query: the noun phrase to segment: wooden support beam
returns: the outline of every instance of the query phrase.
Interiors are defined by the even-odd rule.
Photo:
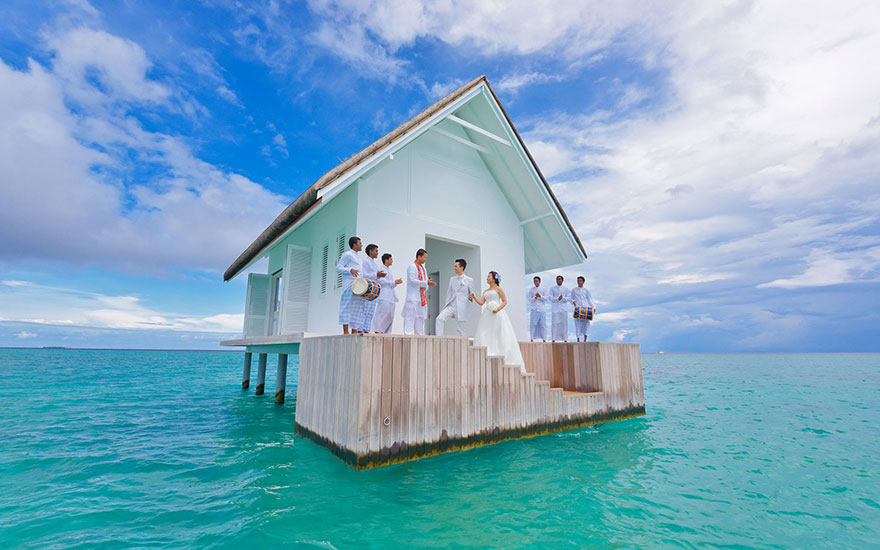
[[[509,147],[513,147],[509,140],[492,133],[476,125],[458,117],[450,114],[446,118],[451,121],[455,122],[463,127],[468,128],[478,133],[505,145]]]
[[[538,215],[520,222],[520,226],[524,226],[530,223],[549,217],[553,217],[555,215],[552,211],[544,214]]]
[[[288,354],[279,354],[278,359],[276,381],[275,404],[284,404],[288,358]]]
[[[492,152],[485,147],[484,147],[452,133],[434,126],[430,130],[462,144],[469,147],[477,150],[483,153],[489,154]]]
[[[267,361],[267,354],[263,353],[259,353],[258,364],[257,383],[255,393],[257,395],[263,395],[265,386],[266,365]]]
[[[252,353],[248,352],[245,353],[244,362],[242,380],[241,388],[245,390],[249,388],[252,358]]]

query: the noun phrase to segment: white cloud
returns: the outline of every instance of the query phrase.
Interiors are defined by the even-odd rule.
[[[14,334],[14,336],[20,339],[26,339],[33,338],[37,336],[37,334],[23,330],[19,332]]]
[[[13,280],[1,280],[0,284],[11,287],[18,287],[33,286],[33,283],[29,281]]]
[[[3,320],[7,322],[25,322],[49,325],[74,325],[92,327],[122,329],[188,331],[220,333],[241,332],[243,324],[243,314],[222,314],[197,315],[171,311],[162,311],[144,304],[142,298],[132,295],[110,295],[54,286],[34,284],[14,287],[4,293],[2,303]]]
[[[164,85],[149,78],[148,74],[151,64],[142,48],[134,43],[103,31],[87,28],[78,28],[48,39],[48,46],[55,54],[53,65],[53,73],[64,81],[65,92],[81,102],[94,103],[109,100],[133,100],[157,103],[165,101],[171,94],[170,90]]]
[[[723,280],[731,277],[731,274],[720,273],[708,274],[686,273],[680,273],[663,279],[657,280],[658,284],[696,284],[721,280]]]
[[[56,56],[51,71],[31,59],[26,70],[17,70],[0,61],[0,171],[0,259],[46,258],[132,271],[201,269],[219,272],[286,206],[287,200],[240,175],[224,171],[197,158],[181,138],[145,130],[133,115],[142,106],[171,105],[171,89],[149,78],[149,61],[140,46],[102,31],[79,28],[48,42]],[[127,184],[135,171],[153,172],[145,183]]]
[[[553,75],[535,71],[518,73],[506,75],[493,86],[498,92],[505,92],[516,93],[520,88],[537,83],[542,83],[558,82],[565,79],[564,75]]]
[[[789,278],[781,278],[767,283],[759,284],[758,288],[778,288],[791,289],[809,287],[818,287],[857,282],[880,282],[880,247],[875,247],[870,249],[853,252],[836,252],[827,248],[812,250],[806,260],[808,266],[806,270],[800,274]]]

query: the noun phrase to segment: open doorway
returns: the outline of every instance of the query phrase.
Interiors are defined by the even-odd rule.
[[[480,250],[477,246],[435,236],[426,236],[425,243],[425,249],[428,253],[427,269],[438,285],[429,288],[427,334],[435,334],[436,317],[445,305],[449,282],[450,278],[454,275],[453,264],[456,259],[464,259],[467,263],[465,274],[474,279],[474,287],[478,294],[484,286],[480,263]],[[472,337],[475,332],[479,316],[479,306],[471,304],[470,318],[465,329],[465,334]],[[455,325],[457,320],[450,319],[445,325],[445,335],[456,335]],[[436,306],[432,307],[435,302]]]

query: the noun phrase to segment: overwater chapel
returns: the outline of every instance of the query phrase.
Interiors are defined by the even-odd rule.
[[[434,318],[440,312],[455,258],[467,260],[467,272],[482,289],[487,270],[498,271],[510,300],[508,311],[520,340],[527,340],[526,303],[527,275],[584,262],[586,252],[554,194],[484,75],[458,88],[322,176],[281,213],[233,263],[224,274],[224,281],[231,279],[262,258],[268,258],[268,273],[248,275],[244,338],[303,333],[307,336],[340,333],[337,318],[342,282],[334,267],[354,234],[394,256],[393,274],[401,277],[419,247],[428,250],[427,272],[439,284],[429,293],[427,334],[434,334]],[[479,315],[472,315],[467,334],[473,334]],[[396,318],[392,333],[402,333],[402,319]],[[406,288],[403,284],[396,289],[402,302]]]
[[[249,273],[243,338],[221,343],[245,348],[241,388],[248,391],[253,357],[257,356],[256,396],[265,394],[268,355],[277,355],[275,404],[284,404],[289,355],[296,355],[295,434],[321,444],[355,469],[371,468],[499,442],[642,415],[646,412],[638,343],[572,342],[528,342],[526,334],[526,275],[583,262],[587,256],[567,217],[484,76],[458,88],[321,177],[278,216],[226,271],[225,280],[231,279],[262,258],[268,258],[267,273]],[[402,335],[402,318],[396,318],[390,334],[342,335],[337,322],[342,284],[334,268],[354,234],[394,256],[393,274],[402,276],[420,247],[428,251],[427,274],[439,284],[429,289],[427,335]],[[488,348],[456,334],[435,335],[435,323],[456,258],[467,260],[467,272],[481,288],[489,269],[499,272],[509,298],[508,313],[515,328],[524,365],[506,365],[504,356],[490,355]],[[473,315],[465,334],[474,335],[479,315]],[[406,290],[402,284],[396,290],[401,300]]]

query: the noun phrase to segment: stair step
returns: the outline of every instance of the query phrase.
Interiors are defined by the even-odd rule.
[[[603,392],[579,392],[575,391],[563,390],[563,395],[567,397],[582,396],[599,395]]]

